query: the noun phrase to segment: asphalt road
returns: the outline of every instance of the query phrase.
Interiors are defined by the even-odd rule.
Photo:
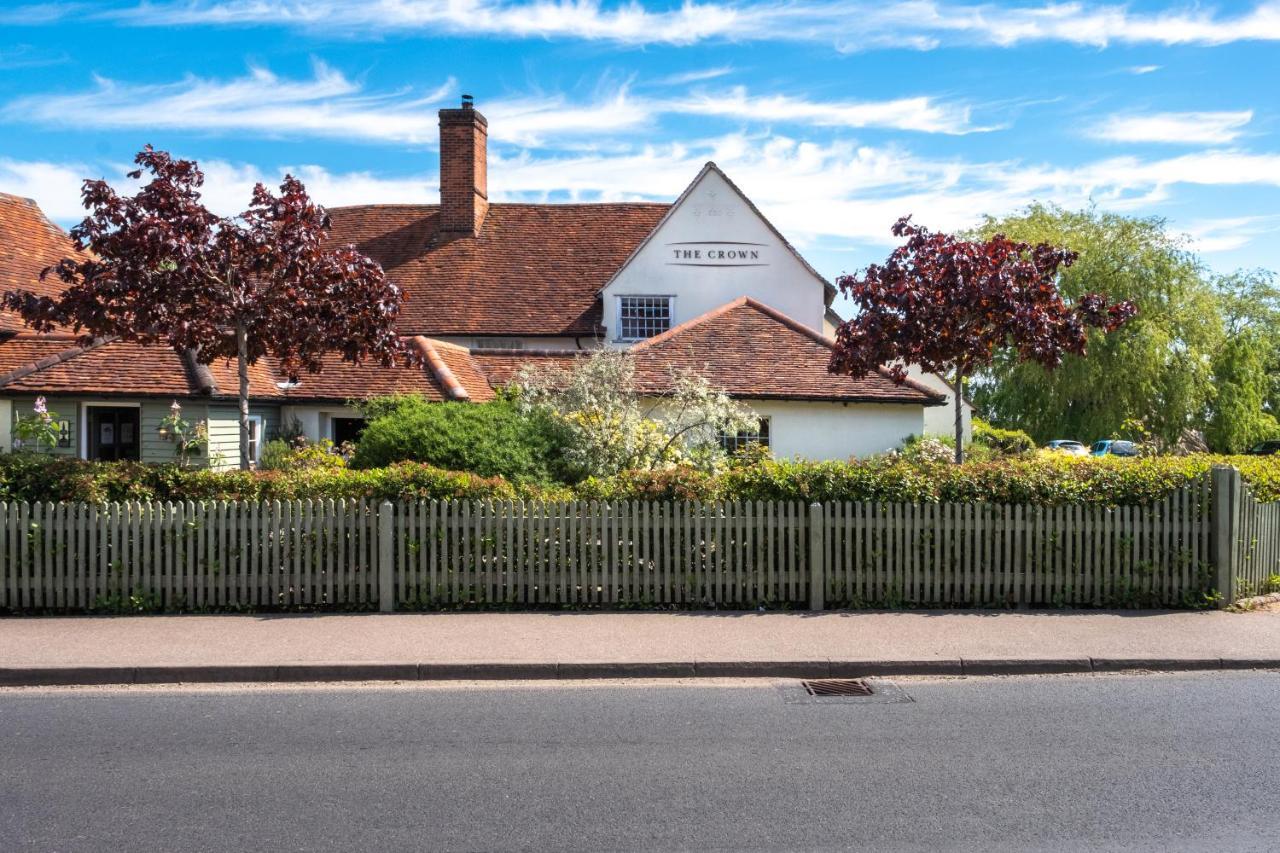
[[[1275,850],[1280,767],[1274,747],[1280,711],[1280,673],[1208,673],[1176,675],[994,678],[897,682],[912,702],[798,705],[776,684],[520,685],[220,689],[0,690],[0,849],[21,851],[374,850]]]

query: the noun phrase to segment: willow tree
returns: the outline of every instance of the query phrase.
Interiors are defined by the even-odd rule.
[[[328,247],[329,217],[294,176],[286,176],[277,195],[258,183],[248,208],[237,217],[219,217],[204,206],[200,193],[204,176],[194,161],[178,159],[148,146],[136,156],[132,179],[150,178],[133,196],[122,196],[103,180],[85,180],[81,197],[90,214],[70,232],[77,249],[89,253],[82,259],[65,259],[41,275],[55,275],[68,285],[57,297],[39,296],[20,290],[4,294],[4,306],[19,311],[28,325],[42,332],[69,325],[86,340],[109,338],[192,351],[202,363],[231,358],[237,362],[241,469],[249,468],[249,366],[271,355],[288,375],[320,370],[325,354],[336,351],[344,360],[390,362],[411,357],[393,328],[402,297],[378,264],[351,247]]]
[[[910,366],[955,378],[955,461],[963,462],[963,391],[966,379],[991,364],[998,354],[1020,362],[1033,362],[1048,370],[1059,366],[1066,354],[1085,355],[1088,328],[1115,330],[1135,314],[1130,302],[1109,303],[1105,295],[1085,294],[1069,305],[1055,287],[1059,272],[1074,263],[1075,252],[1046,243],[1033,245],[997,235],[985,240],[966,240],[913,225],[907,216],[893,226],[894,235],[905,240],[882,265],[871,264],[862,275],[843,275],[836,284],[855,303],[857,314],[838,328],[829,370],[858,377],[886,366],[896,382],[905,382]]]
[[[1214,356],[1224,337],[1219,303],[1208,275],[1182,239],[1169,232],[1161,219],[1129,217],[1092,209],[1073,211],[1035,204],[1019,214],[998,219],[990,218],[971,236],[981,240],[999,233],[1021,242],[1069,245],[1078,254],[1073,264],[1061,270],[1056,283],[1065,299],[1078,300],[1088,292],[1105,292],[1113,298],[1134,302],[1140,313],[1113,334],[1089,333],[1087,359],[1069,353],[1054,371],[1000,352],[975,383],[974,401],[998,425],[1025,430],[1039,441],[1060,438],[1083,441],[1122,436],[1128,424],[1140,425],[1147,434],[1166,443],[1176,442],[1186,428],[1200,425],[1213,399]]]

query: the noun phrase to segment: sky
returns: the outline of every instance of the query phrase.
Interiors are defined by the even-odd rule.
[[[80,181],[101,176],[123,187],[132,157],[146,143],[198,161],[206,172],[206,201],[222,214],[244,209],[253,183],[294,173],[324,205],[437,201],[437,110],[470,93],[490,123],[490,200],[522,201],[671,200],[713,159],[823,274],[831,278],[883,259],[894,243],[889,227],[904,214],[933,229],[960,229],[1038,201],[1164,218],[1213,271],[1280,265],[1280,0],[1233,3],[968,3],[939,0],[623,3],[475,0],[134,0],[32,3],[0,0],[0,190],[33,198],[64,227],[80,220]]]

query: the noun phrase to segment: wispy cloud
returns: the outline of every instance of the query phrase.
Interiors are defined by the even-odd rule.
[[[1251,216],[1196,220],[1187,224],[1186,231],[1196,249],[1201,252],[1208,253],[1232,251],[1247,245],[1259,237],[1280,232],[1280,216]]]
[[[972,225],[982,213],[1002,214],[1040,198],[1074,208],[1095,202],[1109,209],[1144,213],[1184,184],[1204,187],[1253,186],[1280,187],[1280,154],[1263,155],[1231,150],[1211,150],[1158,159],[1116,156],[1065,168],[1019,160],[958,160],[924,157],[896,146],[860,146],[842,142],[817,144],[775,134],[758,136],[736,133],[711,138],[639,147],[619,153],[584,152],[542,157],[528,151],[490,157],[490,197],[499,201],[673,199],[709,158],[719,163],[783,231],[802,244],[848,241],[878,245],[891,245],[890,225],[901,215],[911,214],[931,228],[956,229]],[[254,181],[277,182],[287,170],[301,177],[318,200],[330,206],[380,202],[434,202],[438,188],[434,171],[391,177],[366,171],[340,173],[309,163],[271,169],[212,160],[201,163],[207,174],[206,197],[212,208],[230,214],[245,208]],[[34,197],[59,221],[78,220],[80,180],[88,175],[122,182],[127,165],[0,161],[0,188]],[[1262,216],[1188,224],[1203,251],[1224,251],[1274,231],[1275,223]]]
[[[594,0],[242,0],[153,0],[98,15],[137,26],[206,25],[246,26],[269,25],[343,31],[370,36],[403,31],[511,38],[553,38],[604,41],[630,45],[660,44],[686,45],[710,41],[832,41],[843,51],[906,47],[925,50],[945,45],[1012,45],[1049,41],[1100,47],[1112,44],[1213,45],[1252,40],[1280,40],[1280,2],[1265,0],[1234,14],[1196,5],[1161,11],[1138,11],[1118,3],[1046,2],[1014,6],[992,3],[960,3],[937,0],[889,0],[877,4],[848,0],[798,0],[786,4],[751,0],[687,3],[653,10],[637,2],[607,6]]]
[[[719,78],[733,74],[735,69],[731,66],[717,67],[678,73],[661,78],[655,82],[661,85],[680,86]]]
[[[1139,65],[1128,68],[1129,73],[1136,75],[1146,75],[1160,70],[1162,66],[1158,65]]]
[[[1198,112],[1172,112],[1112,115],[1086,133],[1090,136],[1106,141],[1136,143],[1163,143],[1205,145],[1217,145],[1231,143],[1240,137],[1254,115],[1251,110],[1238,111]]]
[[[743,86],[723,92],[702,92],[672,104],[672,109],[702,115],[714,115],[744,120],[771,122],[787,122],[817,126],[855,128],[877,127],[933,133],[960,134],[986,130],[970,124],[970,108],[966,105],[941,103],[925,96],[879,101],[846,102],[838,101],[813,101],[781,95],[751,96]]]
[[[259,67],[240,78],[209,79],[190,76],[168,84],[133,84],[99,78],[93,88],[79,93],[30,95],[14,100],[0,110],[0,117],[12,122],[83,128],[173,129],[204,132],[251,132],[264,136],[312,136],[392,143],[431,144],[438,138],[436,109],[452,98],[457,86],[451,79],[425,95],[409,90],[375,94],[335,69],[317,61],[312,78],[287,79]],[[778,96],[752,96],[741,86],[721,93],[698,93],[660,98],[636,96],[628,83],[602,86],[588,98],[573,98],[562,93],[544,93],[495,99],[482,104],[493,140],[535,146],[556,138],[576,137],[578,142],[654,126],[667,113],[693,113],[745,122],[854,128],[883,128],[931,133],[961,134],[982,130],[971,125],[969,107],[921,96],[881,101],[821,102]]]

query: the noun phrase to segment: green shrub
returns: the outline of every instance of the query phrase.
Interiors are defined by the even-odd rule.
[[[401,396],[370,401],[364,409],[369,420],[356,449],[351,467],[369,469],[404,461],[422,462],[452,470],[469,471],[486,477],[501,476],[517,482],[547,483],[562,482],[565,475],[563,433],[549,417],[536,413],[522,413],[511,399],[485,403],[434,403],[417,396]]]
[[[1221,457],[1208,455],[1130,459],[1031,455],[954,465],[884,457],[851,463],[835,462],[767,461],[711,474],[688,468],[625,473],[611,478],[589,478],[575,487],[547,486],[443,469],[416,461],[365,470],[302,468],[266,471],[214,471],[130,462],[96,463],[63,457],[20,453],[0,455],[0,501],[285,500],[365,498],[372,500],[431,499],[502,500],[752,500],[1030,503],[1040,505],[1083,503],[1107,506],[1141,504],[1159,499],[1181,487],[1201,482],[1213,463],[1237,465],[1259,501],[1280,501],[1280,457]]]
[[[308,469],[333,470],[345,468],[347,463],[343,456],[335,452],[333,442],[326,439],[311,444],[302,439],[296,439],[291,443],[281,439],[274,439],[263,447],[259,468],[263,470],[285,470]]]
[[[1036,449],[1036,444],[1029,434],[1021,430],[1002,429],[991,425],[985,421],[975,417],[972,421],[972,439],[974,444],[989,447],[1005,454],[1013,455],[1032,452]]]

